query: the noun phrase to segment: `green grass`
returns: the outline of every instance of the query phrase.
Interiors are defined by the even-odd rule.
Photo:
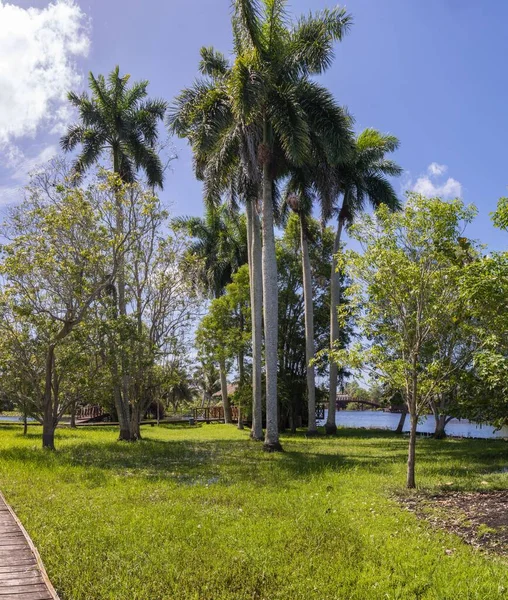
[[[284,454],[268,455],[244,433],[230,426],[207,425],[200,427],[172,427],[144,428],[145,439],[137,444],[117,443],[115,429],[58,430],[56,453],[42,452],[38,428],[31,428],[25,439],[19,426],[0,426],[0,487],[38,546],[49,574],[63,600],[184,600],[310,600],[495,599],[508,598],[508,560],[479,553],[451,534],[437,530],[400,507],[393,497],[403,490],[407,441],[389,433],[342,429],[337,439],[305,439],[303,435],[283,436]],[[483,489],[508,487],[508,474],[501,472],[508,459],[508,444],[502,441],[444,440],[421,439],[418,443],[417,475],[420,486],[431,489]]]

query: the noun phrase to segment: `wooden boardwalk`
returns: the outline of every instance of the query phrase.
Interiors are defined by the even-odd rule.
[[[0,491],[0,600],[58,600],[58,597],[47,575],[39,555],[31,539],[15,514],[9,506]]]

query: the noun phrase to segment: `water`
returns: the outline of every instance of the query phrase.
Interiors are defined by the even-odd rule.
[[[336,412],[336,424],[340,426],[355,428],[378,429],[395,430],[400,420],[400,414],[377,411],[348,411],[342,410]],[[492,426],[478,424],[465,419],[453,419],[446,425],[446,433],[451,436],[458,437],[483,438],[508,438],[508,427],[506,426],[496,432]],[[421,417],[416,430],[420,433],[426,433],[433,434],[435,427],[435,421],[434,416],[430,415]],[[404,432],[409,431],[409,414],[405,420]],[[318,421],[318,425],[324,425],[327,417],[327,412],[325,409],[325,417],[323,421]]]
[[[0,423],[3,422],[14,422],[21,423],[23,422],[23,418],[19,416],[15,416],[5,415],[0,414]],[[30,422],[34,421],[34,419],[29,417],[28,416],[27,421]]]

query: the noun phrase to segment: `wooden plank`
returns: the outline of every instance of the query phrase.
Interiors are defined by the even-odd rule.
[[[48,593],[47,585],[44,583],[40,584],[26,585],[21,585],[14,588],[4,587],[0,587],[0,599],[5,600],[4,596],[20,595],[26,593],[35,592]]]
[[[33,592],[27,592],[19,594],[15,594],[4,596],[3,595],[2,600],[53,600],[53,597],[47,592],[41,592],[35,591]]]
[[[58,600],[57,594],[48,577],[39,554],[27,532],[0,492],[0,600]]]
[[[33,564],[22,565],[16,566],[0,566],[0,578],[5,574],[6,575],[16,573],[25,573],[38,572],[37,566],[34,560]]]
[[[21,578],[20,576],[7,578],[0,577],[0,589],[16,586],[21,586],[37,584],[44,584],[44,581],[39,573],[35,575],[27,575]]]

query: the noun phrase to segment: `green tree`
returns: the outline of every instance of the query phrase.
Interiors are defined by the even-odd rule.
[[[261,133],[261,142],[258,147],[257,162],[261,172],[262,220],[263,308],[265,339],[266,403],[266,431],[264,447],[267,451],[281,450],[278,433],[277,412],[277,337],[278,326],[277,269],[275,248],[273,203],[274,185],[285,164],[302,165],[310,156],[310,129],[322,131],[323,136],[334,136],[338,146],[343,143],[342,135],[344,127],[337,127],[337,123],[343,124],[347,119],[324,89],[310,80],[310,76],[322,73],[329,65],[333,57],[333,41],[342,39],[350,24],[350,17],[340,8],[301,18],[293,27],[287,22],[284,0],[265,0],[259,4],[256,0],[236,0],[234,4],[233,27],[236,54],[231,81],[231,95],[234,109],[247,124],[255,124]]]
[[[28,188],[25,202],[12,210],[7,221],[7,235],[11,242],[3,246],[0,271],[5,280],[5,317],[2,323],[7,335],[18,336],[24,332],[44,355],[44,386],[42,390],[34,379],[34,388],[39,388],[32,398],[39,401],[37,406],[43,426],[43,447],[53,449],[55,428],[62,414],[62,404],[58,393],[57,350],[83,321],[93,303],[111,287],[116,275],[116,266],[111,260],[111,256],[123,256],[130,240],[109,235],[105,222],[107,218],[101,204],[104,199],[103,189],[116,188],[116,181],[108,180],[98,189],[85,190],[60,183],[54,188],[45,187],[46,180],[38,174]]]
[[[226,409],[229,413],[229,423],[231,419],[231,409],[230,402],[227,392],[227,373],[234,360],[238,360],[239,384],[242,388],[245,383],[245,356],[248,349],[250,337],[249,308],[250,295],[249,286],[249,274],[247,265],[244,265],[233,277],[233,282],[226,286],[225,294],[211,301],[208,312],[202,319],[196,332],[196,343],[203,362],[212,361],[219,365],[221,382],[221,390],[225,391],[223,395],[224,414],[226,419]],[[241,421],[239,417],[239,425],[241,428]]]
[[[428,407],[430,398],[449,390],[450,381],[462,365],[428,349],[440,338],[442,320],[451,321],[459,316],[463,308],[464,278],[468,267],[456,257],[463,251],[462,238],[463,224],[471,221],[476,213],[473,207],[466,207],[459,199],[449,203],[436,198],[430,199],[411,193],[403,212],[393,214],[385,204],[379,208],[374,216],[365,216],[351,230],[351,235],[362,244],[364,253],[348,251],[345,258],[347,271],[352,281],[350,289],[351,308],[356,312],[356,322],[362,341],[349,350],[332,352],[332,358],[339,364],[349,364],[357,368],[364,367],[382,384],[400,391],[408,407],[411,421],[408,458],[407,487],[415,488],[415,448],[417,420],[423,409]],[[465,333],[469,336],[471,353],[481,348],[481,340],[477,339],[475,329]],[[342,307],[339,313],[343,318],[350,308]],[[464,361],[472,359],[470,354]]]
[[[247,261],[247,247],[245,222],[231,214],[225,205],[216,208],[210,207],[207,211],[204,218],[196,217],[181,217],[173,220],[173,227],[186,230],[193,239],[188,253],[202,260],[201,277],[202,286],[208,296],[214,299],[219,299],[232,279],[233,273]],[[227,393],[226,366],[225,360],[222,356],[219,362],[221,383],[221,392],[226,423],[232,423],[230,404]]]
[[[89,76],[90,96],[84,92],[80,95],[69,91],[68,100],[79,112],[79,122],[70,126],[61,140],[62,149],[67,152],[81,145],[81,151],[75,161],[73,170],[78,177],[97,164],[104,153],[109,157],[113,171],[123,183],[133,183],[139,170],[143,171],[150,187],[162,187],[164,174],[163,166],[155,147],[158,140],[158,123],[163,120],[167,105],[163,100],[147,99],[148,81],[137,82],[128,88],[130,75],[120,76],[118,65],[106,79],[102,74],[96,77],[90,72]],[[130,375],[127,371],[127,358],[122,353],[120,357],[121,387],[114,392],[124,406],[119,415],[121,439],[132,440],[134,435],[128,425],[129,399],[128,395]],[[119,317],[125,317],[127,313],[124,264],[120,262],[117,275]],[[116,208],[116,227],[118,237],[125,233],[125,217],[122,202],[118,200]],[[113,371],[119,371],[118,365],[112,364]],[[116,355],[115,349],[111,349],[111,355]],[[113,382],[119,378],[114,374]]]
[[[206,205],[216,205],[221,195],[225,193],[236,202],[245,204],[246,213],[248,262],[251,284],[252,357],[253,363],[252,398],[252,419],[251,438],[257,440],[263,440],[261,381],[262,359],[262,269],[261,234],[257,199],[260,192],[260,173],[257,161],[256,150],[260,142],[260,129],[253,124],[247,125],[246,121],[234,109],[230,89],[233,71],[226,57],[212,48],[202,47],[199,70],[202,76],[191,88],[185,89],[179,94],[171,108],[168,122],[171,130],[180,136],[188,139],[193,150],[196,174],[204,183],[204,197]]]

